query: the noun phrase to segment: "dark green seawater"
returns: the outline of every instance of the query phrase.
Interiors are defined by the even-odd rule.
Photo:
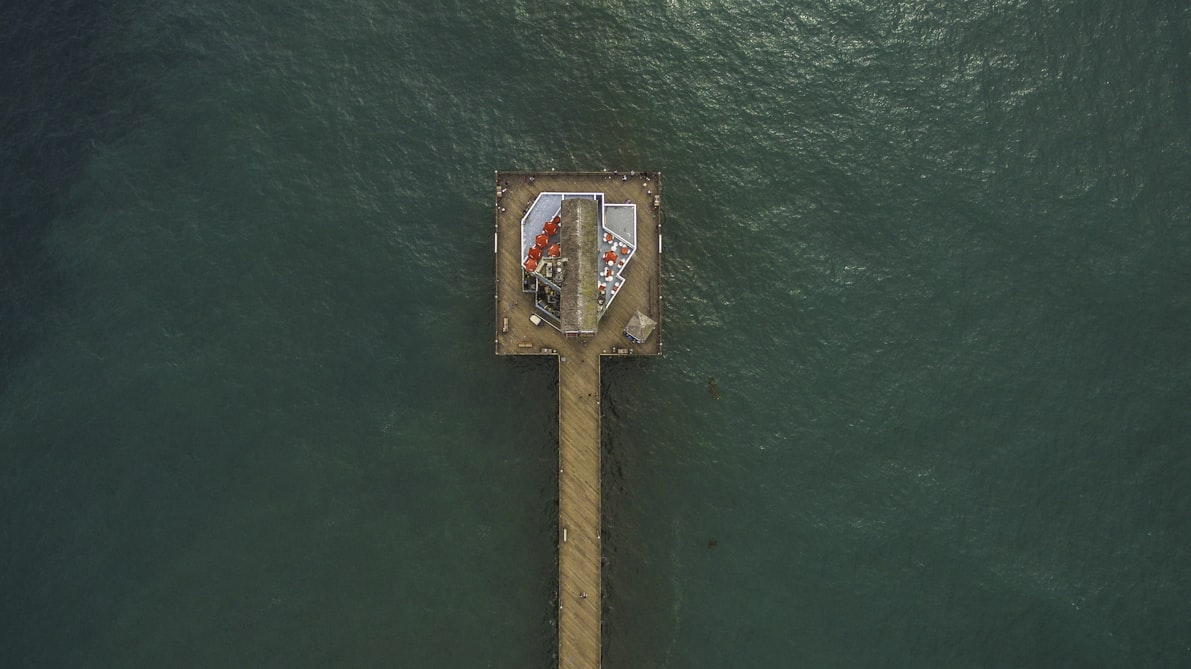
[[[0,667],[553,667],[554,657],[555,370],[548,361],[503,361],[492,356],[491,172],[495,169],[660,169],[666,173],[665,358],[605,364],[606,668],[933,667],[1191,667],[1191,11],[1185,1],[769,2],[754,1],[236,2],[15,0],[0,7],[0,144]]]

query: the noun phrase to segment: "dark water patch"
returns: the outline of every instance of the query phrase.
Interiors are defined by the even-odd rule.
[[[109,39],[123,28],[120,2],[47,1],[6,3],[0,10],[0,99],[4,100],[0,126],[0,217],[0,373],[0,392],[8,384],[9,372],[38,341],[47,314],[63,305],[63,277],[42,242],[54,220],[69,210],[69,193],[98,144],[114,142],[130,130],[143,110],[139,98],[131,93],[140,85],[133,67],[113,49]]]

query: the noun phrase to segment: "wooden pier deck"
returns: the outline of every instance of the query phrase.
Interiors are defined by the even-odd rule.
[[[660,173],[615,173],[497,172],[494,244],[496,260],[495,305],[495,348],[498,355],[556,355],[559,366],[559,417],[558,666],[562,669],[597,669],[601,666],[602,598],[600,366],[602,358],[661,354],[661,321],[660,266],[661,244]],[[637,204],[637,250],[624,270],[625,284],[600,321],[595,335],[570,339],[546,323],[535,327],[528,319],[534,308],[532,294],[522,292],[520,224],[527,209],[541,192],[603,192],[606,202]],[[630,343],[623,335],[624,326],[637,310],[659,322],[656,331],[644,344]]]
[[[559,668],[599,668],[601,653],[602,573],[601,504],[600,360],[597,355],[559,357],[559,546],[558,550],[559,584]]]

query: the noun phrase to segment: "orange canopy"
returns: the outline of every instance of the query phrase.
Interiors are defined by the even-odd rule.
[[[545,224],[543,228],[543,233],[548,235],[552,235],[556,234],[559,230],[559,224],[553,221],[550,221]]]
[[[537,247],[533,247],[529,249],[528,255],[530,259],[536,260],[540,259],[542,255],[542,250]]]
[[[528,258],[524,264],[525,269],[530,272],[535,271],[538,264],[538,261],[532,258]]]
[[[538,234],[535,239],[535,245],[540,248],[544,248],[549,242],[549,237],[545,234]]]
[[[628,255],[630,251],[629,247],[628,246],[624,246],[622,245],[620,250],[621,254]]]
[[[610,250],[604,253],[604,260],[607,262],[612,262],[616,261],[617,257],[616,253]]]
[[[548,250],[548,254],[552,257],[557,257],[561,255],[561,249],[560,245],[556,243],[551,245]]]

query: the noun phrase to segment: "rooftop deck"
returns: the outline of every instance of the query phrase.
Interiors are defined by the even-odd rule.
[[[661,351],[661,310],[660,277],[661,228],[659,173],[497,173],[494,247],[496,262],[496,318],[495,347],[497,355],[555,355],[559,361],[559,518],[558,662],[560,669],[596,669],[600,668],[602,606],[601,563],[600,362],[604,356],[658,355]],[[635,248],[630,261],[617,269],[619,290],[603,312],[593,336],[569,337],[547,323],[535,326],[528,318],[537,311],[533,294],[523,292],[525,247],[522,237],[522,220],[539,194],[544,193],[603,193],[603,201],[609,205],[636,204]],[[624,327],[638,310],[659,323],[655,332],[643,343],[630,342],[623,334]],[[618,237],[628,236],[631,207],[623,207],[611,219]]]

